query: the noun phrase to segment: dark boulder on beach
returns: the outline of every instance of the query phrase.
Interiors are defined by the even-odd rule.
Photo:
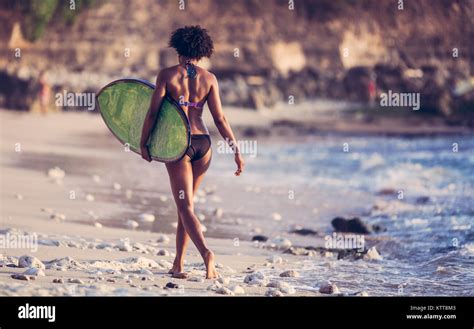
[[[331,222],[334,229],[337,232],[357,233],[362,234],[370,234],[372,231],[368,225],[363,222],[360,218],[356,217],[350,219],[346,219],[342,217],[336,217]]]
[[[252,237],[252,241],[265,242],[268,240],[268,237],[263,235],[256,235]]]
[[[290,233],[292,233],[305,236],[312,235],[317,235],[318,233],[318,232],[311,229],[303,228],[299,229],[295,229],[290,231]]]

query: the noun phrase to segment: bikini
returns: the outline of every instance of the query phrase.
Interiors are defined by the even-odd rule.
[[[190,144],[188,149],[186,153],[190,158],[192,162],[199,160],[205,156],[209,150],[211,146],[211,142],[210,135],[206,134],[192,134]],[[202,109],[208,97],[202,102],[193,102],[181,101],[178,103],[182,106],[193,107],[198,109]],[[189,78],[193,79],[196,78],[196,69],[192,63],[186,63],[186,68]]]

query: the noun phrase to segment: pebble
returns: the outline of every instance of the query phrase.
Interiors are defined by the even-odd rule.
[[[229,288],[225,287],[222,287],[218,289],[217,288],[216,293],[224,295],[229,295],[233,296],[234,294]]]
[[[18,266],[22,268],[29,268],[33,267],[38,268],[43,270],[45,269],[45,265],[37,258],[32,256],[24,255],[25,256],[21,256],[18,262]]]
[[[65,281],[61,278],[56,278],[51,281],[54,283],[58,283],[63,284],[64,282]]]
[[[27,275],[23,274],[14,274],[10,276],[12,277],[12,278],[17,280],[21,280],[28,281],[31,279],[35,280],[34,279],[34,277],[31,277]]]
[[[224,285],[228,285],[230,283],[230,279],[226,277],[221,277],[217,279],[218,282]]]
[[[53,168],[49,169],[47,174],[48,176],[49,177],[53,179],[60,180],[64,178],[65,176],[65,171],[60,168],[56,166]]]
[[[282,216],[278,213],[275,212],[274,214],[273,212],[271,216],[274,221],[280,221],[282,220]]]
[[[191,277],[186,281],[197,282],[204,282],[204,279],[200,277]]]
[[[51,219],[58,221],[64,221],[66,218],[67,217],[63,214],[59,213],[52,213],[50,216]]]
[[[268,284],[268,280],[263,273],[259,272],[255,272],[247,275],[244,279],[244,283],[246,283],[250,285],[265,286]]]
[[[15,194],[16,199],[21,200],[23,200],[23,195],[19,194]]]
[[[93,175],[92,178],[95,183],[100,183],[101,181],[101,177],[98,175]]]
[[[76,278],[70,278],[69,280],[68,278],[68,283],[83,284],[85,283],[80,279]]]
[[[334,294],[339,293],[339,290],[336,284],[332,283],[329,281],[322,283],[320,287],[319,288],[319,292],[323,294]]]
[[[200,221],[204,221],[206,218],[204,214],[200,213],[197,215],[197,216]]]
[[[222,218],[223,214],[223,209],[221,208],[217,208],[215,209],[213,214],[216,219],[218,219]]]
[[[170,238],[166,235],[159,235],[156,241],[156,242],[160,243],[167,244],[170,242]]]
[[[139,216],[139,220],[143,222],[152,223],[155,221],[155,216],[152,214],[148,213],[144,213]]]
[[[172,282],[168,282],[165,286],[164,288],[167,289],[179,289],[184,287],[180,285]]]
[[[95,199],[93,195],[91,194],[87,194],[86,196],[86,200],[90,202],[93,202]]]
[[[119,183],[115,182],[114,184],[113,182],[113,188],[116,190],[121,190],[121,185]]]
[[[381,255],[379,253],[375,247],[375,245],[367,250],[367,252],[364,257],[365,258],[369,260],[381,260],[383,259]]]
[[[291,247],[292,245],[291,241],[285,238],[283,238],[278,236],[271,240],[271,247],[273,247],[279,249],[285,250]]]
[[[159,199],[160,201],[165,202],[169,199],[168,198],[167,196],[160,196]]]
[[[283,297],[283,293],[279,290],[273,289],[268,289],[265,294],[266,297]]]
[[[282,264],[283,262],[283,261],[282,257],[274,255],[272,256],[267,258],[267,261],[273,264]]]
[[[244,295],[245,293],[245,292],[244,288],[239,285],[233,285],[228,288],[233,292],[234,295]]]
[[[125,195],[127,199],[131,199],[133,195],[133,191],[129,189],[128,188],[125,192]]]
[[[367,297],[370,295],[365,291],[362,291],[355,293],[355,296]]]
[[[271,281],[266,287],[270,288],[274,288],[279,290],[283,293],[288,294],[293,294],[296,292],[294,288],[287,283],[282,281]]]
[[[207,232],[207,228],[204,224],[200,224],[201,228],[201,230],[203,233]]]
[[[285,271],[279,274],[281,275],[278,276],[283,277],[298,277],[300,276],[298,272],[294,270],[287,270],[289,271]]]
[[[101,223],[97,222],[95,222],[94,225],[96,228],[102,228],[103,226]]]
[[[138,222],[137,222],[133,220],[130,219],[126,221],[125,225],[130,229],[135,229],[139,226]]]
[[[267,236],[261,235],[256,235],[252,237],[252,241],[265,242],[269,239]]]
[[[24,272],[22,274],[30,276],[45,276],[45,272],[41,269],[34,267],[30,267],[32,268],[29,268]]]
[[[165,249],[160,249],[157,253],[158,256],[170,256],[170,253]]]

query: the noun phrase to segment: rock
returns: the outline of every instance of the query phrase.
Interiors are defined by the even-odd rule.
[[[224,295],[229,295],[233,296],[234,294],[231,290],[226,287],[221,287],[216,290],[216,293]]]
[[[285,250],[291,247],[292,245],[291,241],[285,238],[284,238],[277,236],[277,237],[271,240],[270,243],[270,247],[278,249]]]
[[[158,256],[166,256],[166,257],[170,255],[170,253],[165,249],[160,249],[157,253]]]
[[[297,291],[294,288],[287,283],[283,281],[274,281],[276,280],[272,281],[265,287],[272,288],[273,288],[277,289],[286,294],[293,294]]]
[[[269,239],[267,236],[261,235],[256,235],[252,237],[252,241],[265,242]]]
[[[66,218],[67,217],[63,214],[59,213],[52,213],[50,216],[51,219],[58,221],[64,221]]]
[[[224,285],[228,285],[230,283],[230,279],[226,277],[221,277],[217,279],[218,282]]]
[[[283,262],[283,261],[282,257],[275,255],[272,256],[267,258],[267,261],[273,264],[282,264]]]
[[[365,291],[362,291],[355,293],[354,296],[368,297],[370,295]]]
[[[69,280],[68,278],[68,283],[80,284],[84,284],[84,283],[81,279],[77,278],[70,278]]]
[[[379,253],[375,247],[374,245],[373,247],[372,247],[368,249],[366,254],[365,254],[364,258],[370,260],[379,260],[383,259],[381,255]]]
[[[265,294],[266,297],[283,297],[283,293],[279,290],[275,289],[271,289],[271,288],[267,290]]]
[[[228,288],[233,292],[234,295],[244,295],[245,293],[245,292],[244,288],[238,285],[233,285]]]
[[[140,269],[139,272],[139,274],[147,275],[149,276],[153,276],[153,272],[149,271],[151,270],[145,269]]]
[[[331,222],[333,227],[336,232],[358,233],[361,234],[370,234],[371,232],[370,228],[364,223],[363,223],[361,219],[357,217],[351,219],[347,219],[340,217],[336,217]]]
[[[415,203],[421,205],[427,204],[430,200],[431,199],[427,196],[421,196],[416,199]]]
[[[131,246],[129,240],[127,239],[125,239],[121,241],[115,246],[118,250],[128,252],[133,251],[133,247]]]
[[[43,270],[45,269],[45,265],[37,258],[32,256],[24,255],[25,256],[21,256],[18,262],[18,266],[22,268],[29,268],[33,267],[38,268]]]
[[[274,221],[280,221],[282,220],[282,216],[278,213],[275,212],[274,214],[273,212],[271,216]]]
[[[103,226],[101,223],[97,222],[95,222],[94,225],[96,228],[102,228]]]
[[[101,181],[101,177],[98,175],[93,175],[92,178],[95,183],[100,183]]]
[[[221,208],[217,208],[215,209],[213,214],[216,219],[218,219],[222,218],[223,214],[223,209]]]
[[[139,223],[133,220],[130,219],[126,221],[125,225],[130,229],[136,229],[139,225]]]
[[[244,279],[244,282],[250,285],[263,286],[265,286],[267,283],[268,285],[268,280],[263,273],[259,272],[249,273]]]
[[[143,222],[149,223],[153,223],[155,220],[155,216],[152,214],[148,213],[144,213],[139,216],[139,220]]]
[[[87,194],[85,198],[86,198],[87,201],[91,202],[95,201],[95,199],[93,195],[89,194]]]
[[[12,277],[12,278],[17,280],[21,280],[28,281],[33,278],[29,276],[24,274],[14,274],[10,276]]]
[[[56,278],[51,281],[54,283],[58,283],[63,284],[64,282],[65,281],[61,278]]]
[[[41,269],[34,267],[30,268],[29,268],[24,272],[22,274],[30,276],[45,276],[45,272]]]
[[[15,197],[19,200],[23,200],[23,195],[19,194],[15,194]]]
[[[60,180],[64,178],[65,176],[65,171],[60,168],[56,166],[56,167],[49,169],[47,174],[49,178],[51,178],[55,180]]]
[[[126,198],[130,200],[131,198],[132,200],[133,195],[133,191],[129,189],[128,188],[125,192],[125,194]]]
[[[184,288],[181,285],[171,282],[169,282],[165,285],[164,289],[177,289]]]
[[[159,235],[156,241],[156,242],[160,243],[167,244],[170,242],[170,238],[166,235],[162,235],[164,234],[160,235]]]
[[[191,277],[186,281],[197,282],[204,282],[204,279],[200,277]]]
[[[113,188],[118,191],[119,190],[121,190],[121,185],[119,183],[115,182],[114,184],[113,182]]]
[[[292,233],[305,236],[312,235],[317,235],[318,233],[318,232],[311,229],[302,228],[300,229],[295,229],[289,232]]]
[[[289,271],[285,271],[279,274],[281,275],[278,276],[283,277],[298,277],[300,276],[298,272],[294,270],[287,270]]]
[[[335,294],[339,293],[339,290],[336,284],[332,283],[329,281],[325,282],[319,287],[319,292],[323,294]]]

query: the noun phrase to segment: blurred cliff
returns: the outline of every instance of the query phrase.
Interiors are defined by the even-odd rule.
[[[215,42],[216,54],[202,64],[218,75],[224,104],[253,108],[271,108],[276,102],[287,102],[291,95],[297,104],[305,99],[321,98],[342,99],[368,105],[381,92],[420,92],[422,111],[442,115],[458,122],[472,124],[474,97],[472,72],[474,31],[472,2],[468,0],[405,0],[401,11],[397,1],[349,0],[345,1],[317,0],[295,1],[294,10],[290,10],[288,1],[268,0],[221,1],[203,0],[188,1],[144,0],[75,0],[76,10],[70,10],[70,1],[48,0],[5,0],[0,5],[0,17],[2,28],[0,35],[0,107],[26,109],[30,107],[40,72],[46,70],[53,89],[57,91],[94,92],[113,79],[126,76],[139,77],[153,81],[159,69],[176,63],[176,54],[166,46],[170,32],[179,26],[197,24],[208,28]]]

